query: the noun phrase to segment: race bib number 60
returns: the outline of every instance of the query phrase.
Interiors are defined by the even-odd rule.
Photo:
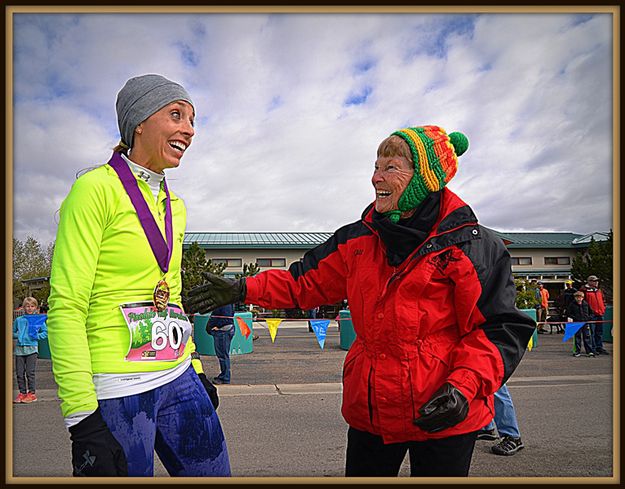
[[[139,303],[119,305],[130,331],[130,344],[125,359],[129,361],[147,361],[151,360],[166,361],[174,361],[182,355],[188,339],[191,334],[192,327],[187,317],[178,306],[170,304],[162,311],[158,311],[151,302],[143,302]]]

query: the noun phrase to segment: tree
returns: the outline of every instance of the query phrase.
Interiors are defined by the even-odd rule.
[[[535,295],[535,288],[529,281],[524,279],[516,278],[514,281],[517,291],[515,302],[517,308],[522,309],[533,309],[537,301]]]
[[[182,263],[182,293],[183,301],[186,299],[188,291],[197,286],[205,283],[204,274],[208,272],[218,275],[222,275],[227,264],[223,263],[216,264],[211,260],[207,260],[204,251],[197,242],[193,242],[189,248],[183,252]]]
[[[13,284],[13,307],[18,307],[21,303],[23,299],[28,293],[28,287],[21,282],[24,280],[39,277],[49,277],[54,246],[54,242],[46,247],[41,244],[33,236],[28,236],[24,242],[20,241],[19,239],[13,238],[13,270],[12,274]],[[43,287],[32,292],[32,295],[41,303],[48,300],[50,291],[49,282]]]
[[[243,266],[243,272],[235,275],[235,279],[239,279],[243,277],[253,276],[260,272],[260,267],[255,263],[245,263]]]
[[[585,283],[588,275],[596,275],[600,280],[600,285],[605,295],[606,301],[611,303],[613,295],[613,231],[610,230],[607,241],[595,241],[592,237],[588,249],[576,256],[573,261],[572,266],[572,274],[573,278],[576,282]]]

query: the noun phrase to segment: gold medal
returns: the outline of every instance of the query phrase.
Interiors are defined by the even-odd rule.
[[[166,309],[169,300],[170,294],[169,286],[165,280],[160,280],[157,284],[154,290],[153,297],[153,301],[155,306],[158,311],[162,311]]]

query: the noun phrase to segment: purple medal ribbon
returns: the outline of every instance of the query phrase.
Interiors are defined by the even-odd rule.
[[[163,185],[166,196],[165,230],[167,242],[163,239],[162,234],[139,188],[135,177],[128,165],[123,159],[119,153],[115,152],[108,164],[115,170],[135,209],[154,255],[161,269],[164,273],[168,271],[170,261],[173,247],[172,215],[171,210],[171,199],[165,179]]]

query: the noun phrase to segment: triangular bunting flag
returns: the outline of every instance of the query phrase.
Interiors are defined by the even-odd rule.
[[[272,343],[276,340],[275,339],[277,332],[278,327],[282,321],[282,319],[266,319],[267,327],[268,327]]]
[[[236,316],[237,322],[239,326],[242,335],[247,339],[251,333],[251,330],[244,319],[240,316]]]
[[[530,352],[532,350],[533,346],[533,336],[531,336],[528,343],[527,348]]]
[[[310,320],[311,326],[316,336],[318,342],[322,350],[324,346],[327,330],[330,320]]]
[[[35,314],[31,315],[24,315],[23,317],[27,320],[28,324],[28,333],[31,338],[37,339],[39,330],[41,326],[45,323],[47,319],[47,315],[43,314]]]
[[[565,342],[574,336],[580,328],[584,326],[587,323],[581,322],[570,322],[565,324],[565,330],[563,338],[563,342]]]

